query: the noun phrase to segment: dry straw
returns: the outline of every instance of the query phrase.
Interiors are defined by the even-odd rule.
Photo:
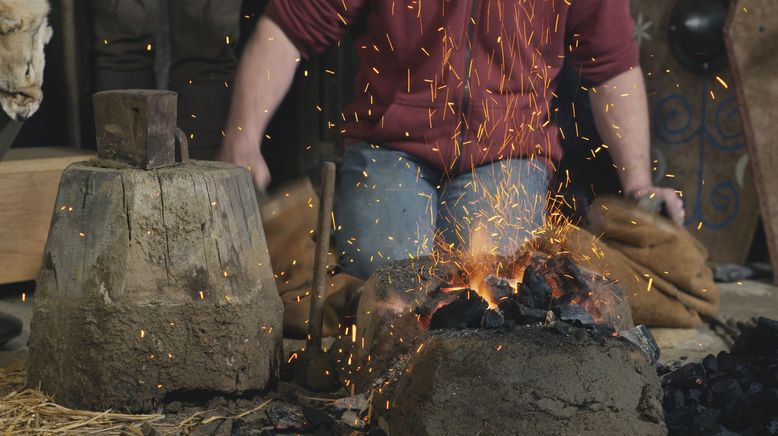
[[[163,415],[158,414],[142,415],[115,413],[110,411],[98,412],[75,410],[58,405],[49,397],[37,390],[26,388],[26,367],[22,364],[0,369],[0,434],[5,435],[133,435],[142,436],[141,426],[148,424],[162,434],[186,434],[195,426],[226,418],[238,419],[260,410],[270,403],[270,400],[263,402],[256,407],[233,417],[209,416],[207,411],[198,412],[177,422],[172,422]]]

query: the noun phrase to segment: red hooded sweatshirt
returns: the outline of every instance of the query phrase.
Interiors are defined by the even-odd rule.
[[[356,99],[343,111],[346,118],[343,135],[345,144],[367,142],[404,151],[450,173],[458,173],[493,161],[510,157],[549,157],[557,161],[562,155],[557,129],[550,120],[550,106],[560,69],[566,61],[580,72],[584,85],[595,86],[639,64],[638,49],[632,36],[634,25],[627,0],[271,0],[266,13],[285,33],[305,57],[321,52],[340,39],[345,31],[352,31],[360,61],[356,82]]]

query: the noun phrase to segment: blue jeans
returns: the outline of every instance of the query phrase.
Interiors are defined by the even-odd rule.
[[[542,161],[515,159],[505,160],[475,168],[474,172],[462,174],[449,178],[441,171],[404,152],[366,144],[355,144],[345,148],[335,204],[335,244],[341,255],[341,265],[344,271],[358,277],[367,278],[384,262],[431,254],[436,240],[466,250],[473,248],[500,254],[513,254],[532,233],[543,224],[548,186],[548,171]]]

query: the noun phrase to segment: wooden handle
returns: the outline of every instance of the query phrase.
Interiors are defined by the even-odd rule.
[[[323,311],[325,296],[327,257],[330,245],[331,219],[333,209],[336,172],[335,163],[325,161],[322,170],[320,203],[316,235],[317,235],[310,308],[308,331],[307,350],[320,350],[322,341],[322,331]]]

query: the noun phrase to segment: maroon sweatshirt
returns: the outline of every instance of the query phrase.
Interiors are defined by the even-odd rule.
[[[634,25],[627,0],[271,0],[266,13],[285,33],[305,57],[321,52],[340,39],[345,31],[352,31],[360,61],[356,82],[356,99],[345,109],[344,140],[346,144],[363,141],[407,152],[437,167],[455,173],[496,160],[512,157],[550,157],[557,161],[562,155],[557,129],[549,119],[549,108],[557,83],[557,76],[565,60],[580,72],[585,85],[597,85],[639,64],[638,49],[632,37]]]

